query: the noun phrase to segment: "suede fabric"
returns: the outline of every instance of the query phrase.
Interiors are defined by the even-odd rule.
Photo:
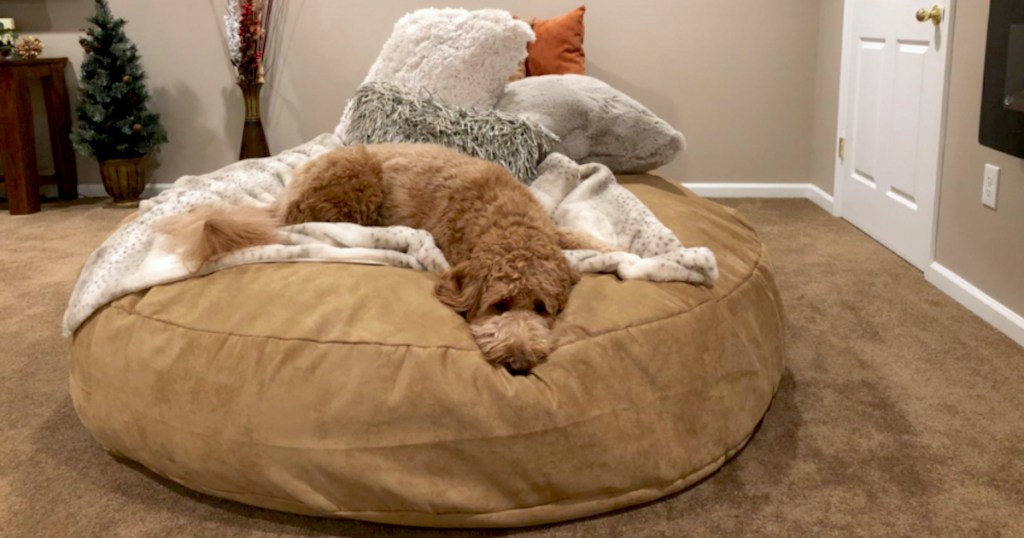
[[[314,263],[246,265],[136,293],[107,305],[85,322],[73,336],[70,365],[71,395],[81,421],[103,446],[190,488],[219,497],[289,512],[419,526],[462,527],[524,526],[576,518],[649,501],[684,488],[714,471],[746,443],[769,405],[783,370],[784,347],[781,304],[764,247],[750,226],[731,209],[700,198],[654,176],[619,177],[686,244],[705,244],[716,252],[721,277],[713,288],[677,283],[623,281],[609,275],[582,277],[556,327],[560,347],[528,377],[514,377],[483,362],[463,320],[431,296],[434,275],[391,267]]]

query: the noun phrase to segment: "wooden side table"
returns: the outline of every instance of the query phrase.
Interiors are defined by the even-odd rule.
[[[77,199],[77,172],[70,137],[70,104],[64,75],[68,58],[42,58],[32,60],[0,61],[0,161],[3,165],[4,183],[11,215],[28,214],[40,211],[40,184],[56,184],[60,199]],[[32,111],[28,84],[31,78],[40,78],[42,83],[55,172],[53,176],[40,177],[37,170]]]

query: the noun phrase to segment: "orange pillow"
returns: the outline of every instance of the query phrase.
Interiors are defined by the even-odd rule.
[[[536,37],[536,41],[528,45],[528,56],[526,62],[526,76],[533,76],[555,74],[585,74],[585,55],[583,47],[585,5],[580,7],[562,16],[550,19],[535,19],[532,24]]]

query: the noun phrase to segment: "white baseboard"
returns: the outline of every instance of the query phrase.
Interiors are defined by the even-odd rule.
[[[926,268],[924,275],[926,280],[1024,347],[1024,317],[1002,304],[938,262],[934,262]],[[799,198],[808,199],[834,216],[834,197],[812,183],[683,183],[683,185],[701,196],[724,198]]]
[[[102,184],[79,184],[78,189],[79,195],[83,197],[106,197],[110,196],[106,192]],[[143,192],[142,198],[150,198],[170,188],[173,185],[169,183],[158,183],[154,184],[148,184]]]
[[[794,198],[807,199],[819,206],[829,213],[833,214],[834,198],[829,194],[813,183],[716,183],[684,182],[683,186],[704,197],[733,198]]]
[[[925,272],[926,280],[1024,347],[1024,317],[1002,304],[947,268],[937,262],[933,262]]]
[[[827,193],[816,185],[809,183],[682,183],[686,187],[703,197],[734,198],[796,198],[807,199],[819,206],[831,214],[833,210],[834,201],[833,196]],[[79,184],[78,189],[80,196],[89,197],[104,197],[108,196],[102,184]],[[170,188],[172,183],[148,184],[141,197],[146,198],[154,196]]]
[[[834,197],[816,185],[812,184],[808,184],[808,199],[820,207],[833,216],[838,216],[835,212]]]

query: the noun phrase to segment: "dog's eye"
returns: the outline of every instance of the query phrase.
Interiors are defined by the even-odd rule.
[[[495,304],[494,307],[497,311],[502,313],[506,312],[511,309],[512,304],[510,300],[506,300]]]
[[[540,301],[535,301],[533,308],[534,312],[540,315],[547,315],[547,309],[544,303]]]

